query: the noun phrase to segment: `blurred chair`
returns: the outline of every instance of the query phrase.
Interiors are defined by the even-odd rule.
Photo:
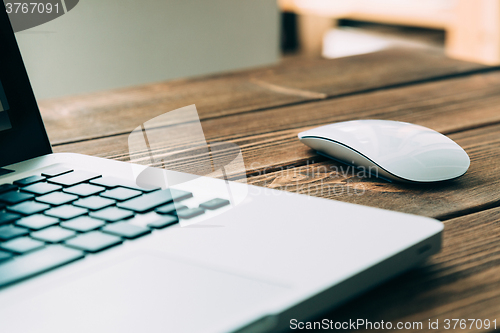
[[[47,98],[136,85],[157,81],[207,74],[270,64],[279,61],[279,11],[276,0],[214,0],[210,1],[196,0],[170,0],[166,1],[152,0],[83,0],[68,13],[54,20],[34,28],[16,34],[17,39],[37,98]]]
[[[299,14],[299,39],[303,52],[313,55],[321,54],[323,34],[333,27],[336,19],[346,18],[356,20],[399,25],[441,29],[446,31],[445,51],[450,57],[492,65],[500,65],[500,0],[277,0],[282,10]]]

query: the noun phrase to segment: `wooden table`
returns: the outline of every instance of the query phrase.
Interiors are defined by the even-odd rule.
[[[120,90],[39,102],[54,152],[74,152],[139,163],[148,163],[146,151],[128,156],[127,135],[138,125],[162,113],[196,103],[207,141],[231,141],[241,147],[247,168],[232,171],[228,176],[236,180],[246,175],[248,183],[327,197],[333,199],[437,218],[445,223],[443,250],[422,266],[384,284],[324,316],[338,321],[361,318],[373,321],[422,321],[425,329],[428,319],[496,319],[500,327],[500,73],[498,68],[448,59],[440,54],[426,51],[395,49],[376,53],[333,60],[292,59],[271,67],[200,78],[167,82]],[[463,147],[472,159],[469,171],[460,179],[444,184],[421,186],[400,185],[374,179],[365,179],[336,172],[337,163],[319,156],[298,141],[296,133],[321,125],[339,121],[367,118],[406,121],[429,127],[447,135]],[[196,173],[196,159],[182,161],[183,170]],[[363,195],[353,195],[353,188],[363,189]],[[336,191],[316,191],[320,188],[336,188]],[[172,147],[155,147],[159,153]]]

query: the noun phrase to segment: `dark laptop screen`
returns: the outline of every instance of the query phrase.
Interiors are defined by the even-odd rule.
[[[9,106],[1,81],[0,82],[0,131],[6,130],[12,128],[10,120],[7,112],[5,111],[9,110]]]
[[[51,149],[31,87],[8,16],[5,10],[4,3],[0,1],[0,167],[19,162],[43,155],[51,153]]]

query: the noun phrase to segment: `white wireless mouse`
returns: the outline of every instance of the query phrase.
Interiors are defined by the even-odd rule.
[[[391,180],[411,182],[433,182],[449,180],[459,177],[467,171],[470,164],[470,160],[466,152],[457,144],[446,136],[428,128],[404,122],[381,120],[357,120],[353,121],[341,122],[312,129],[298,134],[299,139],[305,144],[323,155],[357,167],[377,176]]]

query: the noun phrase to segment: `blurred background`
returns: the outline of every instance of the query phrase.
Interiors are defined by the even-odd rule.
[[[492,65],[500,65],[500,0],[226,0],[140,0],[82,0],[71,12],[42,25],[16,34],[37,99],[44,99],[125,87],[147,83],[230,71],[268,65],[298,57],[323,58],[336,58],[377,51],[393,47],[407,47],[426,48],[455,58]]]

